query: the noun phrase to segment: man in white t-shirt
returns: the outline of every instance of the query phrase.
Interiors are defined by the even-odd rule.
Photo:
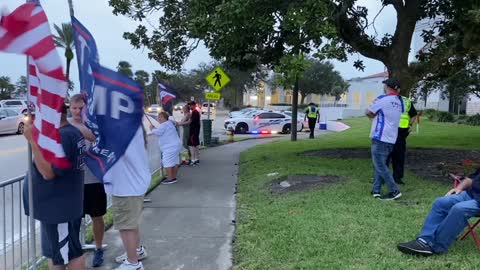
[[[384,88],[385,94],[378,97],[373,102],[366,111],[366,115],[372,120],[372,127],[370,136],[372,140],[372,159],[374,167],[374,182],[372,192],[373,197],[386,200],[394,200],[400,198],[402,194],[395,183],[394,179],[387,164],[387,160],[394,147],[398,134],[398,127],[404,108],[404,104],[402,99],[399,95],[400,87],[400,83],[394,79],[388,79],[383,82],[385,84]],[[381,191],[384,182],[390,191],[387,195],[382,196]]]
[[[115,259],[116,262],[122,264],[115,270],[144,270],[143,265],[141,261],[147,257],[146,249],[140,243],[140,232],[139,228],[145,195],[151,182],[151,176],[148,164],[148,159],[143,127],[140,127],[125,152],[104,176],[103,180],[106,193],[112,196],[112,208],[113,212],[114,228],[120,231],[120,235],[126,252]]]

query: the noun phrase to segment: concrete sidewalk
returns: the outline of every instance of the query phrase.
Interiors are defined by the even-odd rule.
[[[234,231],[234,226],[236,201],[234,193],[237,180],[238,165],[240,153],[254,146],[274,141],[280,138],[270,139],[252,140],[206,149],[201,152],[201,165],[194,167],[181,167],[179,175],[179,182],[173,185],[162,185],[149,194],[150,203],[145,203],[141,228],[142,236],[142,243],[146,248],[149,256],[143,263],[146,270],[203,270],[230,269],[232,265],[231,244]],[[105,242],[108,246],[105,255],[105,263],[103,267],[94,269],[113,269],[118,266],[113,259],[124,252],[118,231],[110,230],[105,234]],[[91,270],[91,253],[87,258],[87,265]]]

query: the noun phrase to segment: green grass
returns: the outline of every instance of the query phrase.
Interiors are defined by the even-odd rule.
[[[239,180],[237,238],[235,245],[235,269],[313,269],[474,269],[480,265],[478,250],[471,239],[457,243],[447,255],[425,258],[405,256],[396,250],[396,243],[412,240],[419,232],[434,199],[445,194],[451,186],[429,181],[407,172],[407,185],[402,187],[403,198],[397,202],[386,202],[375,200],[370,196],[373,174],[371,161],[351,159],[346,160],[304,157],[298,154],[308,151],[331,148],[370,148],[368,133],[371,125],[366,118],[345,121],[352,127],[349,131],[323,136],[314,141],[280,142],[260,146],[242,154]],[[480,145],[480,127],[424,122],[420,129],[420,134],[409,137],[409,147],[467,149],[478,149]],[[267,186],[274,179],[266,176],[273,172],[278,172],[280,177],[294,174],[331,175],[345,176],[347,181],[306,192],[293,193],[286,195],[271,195]]]

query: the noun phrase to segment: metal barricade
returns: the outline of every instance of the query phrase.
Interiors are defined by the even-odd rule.
[[[33,230],[30,226],[28,218],[24,213],[22,195],[23,184],[24,176],[20,176],[6,181],[0,182],[0,199],[2,203],[2,209],[0,219],[1,228],[0,243],[1,243],[0,250],[1,251],[0,260],[2,269],[21,269],[22,267],[29,268],[34,264],[42,263],[42,260],[31,262],[32,255],[35,254],[36,257],[40,255],[39,248],[31,249],[29,242],[33,231],[39,236],[39,226],[38,222]]]
[[[36,242],[36,246],[32,248],[29,244],[33,232],[35,232],[36,239],[40,239],[40,225],[37,221],[35,227],[32,231],[28,218],[24,212],[22,194],[25,176],[20,176],[15,178],[0,182],[0,202],[2,205],[0,215],[0,269],[16,270],[17,269],[32,269],[33,265],[38,266],[44,262],[45,258],[41,256],[40,240]],[[160,166],[161,156],[156,137],[151,134],[147,136],[147,153],[149,157],[149,164],[152,175],[159,171],[162,173]],[[88,216],[83,223],[82,228],[82,243],[85,243],[85,233],[87,226],[92,222]],[[108,196],[107,207],[110,208],[112,199]],[[83,245],[87,249],[93,246]],[[32,262],[33,253],[36,259]]]

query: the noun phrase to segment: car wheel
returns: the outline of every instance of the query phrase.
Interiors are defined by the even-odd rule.
[[[240,123],[236,125],[235,129],[235,133],[240,134],[244,134],[248,132],[248,125],[245,123]]]
[[[24,123],[20,123],[17,130],[17,134],[23,134],[24,132]]]
[[[291,124],[287,124],[283,127],[282,132],[282,133],[286,134],[290,134],[291,132]]]

